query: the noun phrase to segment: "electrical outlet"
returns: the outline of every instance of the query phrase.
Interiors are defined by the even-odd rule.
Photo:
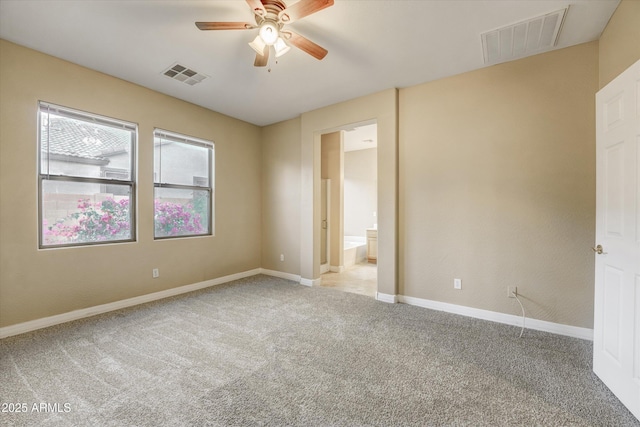
[[[507,296],[510,298],[514,298],[518,295],[516,286],[508,286],[507,289]]]
[[[280,254],[280,261],[284,261],[285,259],[285,258],[284,254]]]
[[[154,278],[158,278],[159,276],[159,269],[155,268],[152,271],[152,277]]]
[[[454,288],[460,290],[462,285],[461,284],[461,279],[454,279]]]

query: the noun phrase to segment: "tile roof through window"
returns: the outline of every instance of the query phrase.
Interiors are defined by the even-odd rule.
[[[64,117],[50,117],[48,123],[44,122],[41,131],[41,148],[43,152],[66,156],[92,160],[106,160],[110,156],[127,152],[130,148],[131,144],[129,131],[112,128],[102,125],[98,125]]]

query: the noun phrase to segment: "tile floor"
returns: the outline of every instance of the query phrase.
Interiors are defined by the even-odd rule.
[[[321,275],[321,286],[328,287],[348,292],[360,294],[375,298],[377,289],[377,265],[365,262],[350,267],[342,273],[328,272]]]

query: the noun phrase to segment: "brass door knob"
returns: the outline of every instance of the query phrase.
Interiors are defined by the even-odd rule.
[[[603,247],[601,245],[597,245],[597,246],[592,248],[593,251],[600,255],[603,254],[608,254],[605,252],[603,252]]]

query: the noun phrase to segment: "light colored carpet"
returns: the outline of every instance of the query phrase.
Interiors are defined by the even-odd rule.
[[[193,425],[227,426],[254,425],[285,426],[399,425],[432,426],[627,426],[640,425],[591,372],[592,343],[530,330],[519,340],[519,328],[398,304],[385,304],[363,296],[322,288],[307,288],[285,280],[264,276],[257,276],[181,296],[62,325],[0,341],[0,401],[27,404],[27,413],[0,413],[1,426],[170,426]],[[33,403],[57,403],[59,412],[32,412]]]

